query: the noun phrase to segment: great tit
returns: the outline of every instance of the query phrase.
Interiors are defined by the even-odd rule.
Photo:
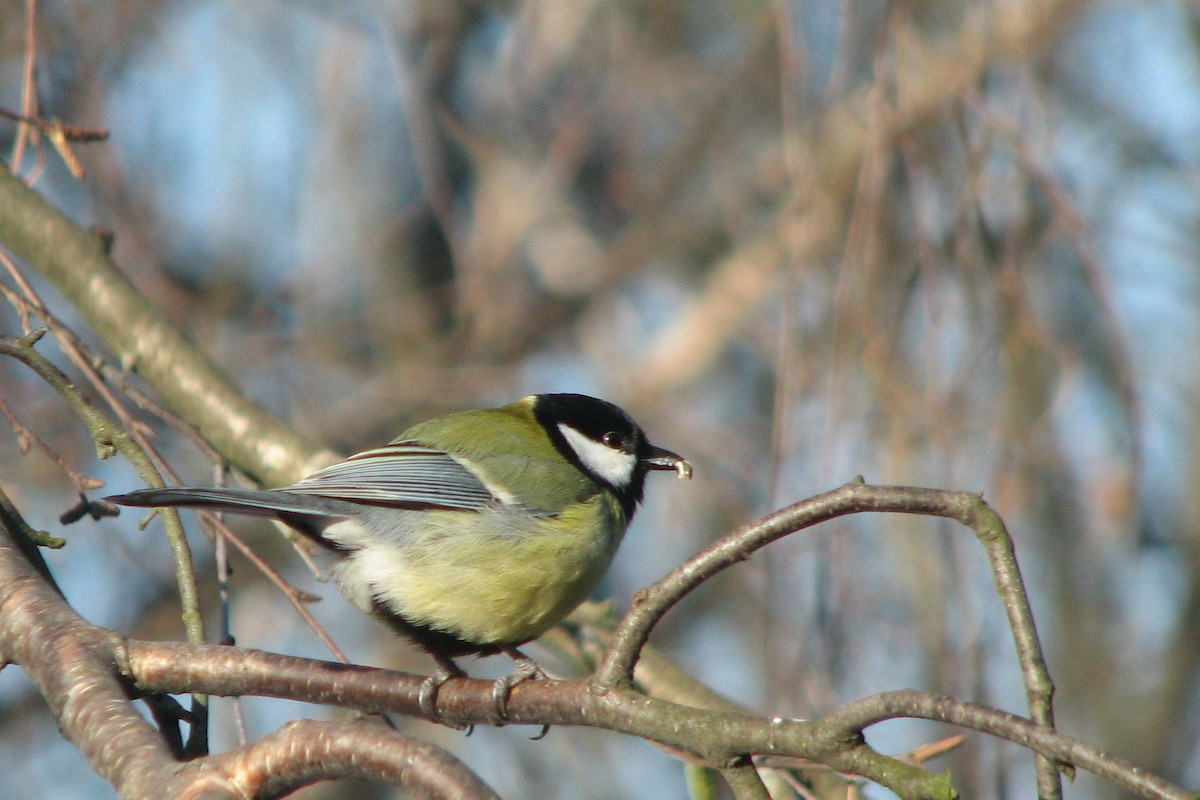
[[[431,653],[439,668],[421,689],[422,712],[436,720],[436,689],[448,678],[462,674],[451,658],[469,654],[507,653],[517,663],[516,673],[495,683],[495,714],[500,720],[512,685],[542,672],[516,649],[558,623],[588,597],[606,571],[642,498],[648,470],[675,470],[681,478],[691,478],[691,465],[678,454],[654,446],[627,413],[610,402],[579,394],[539,394],[502,407],[456,413],[415,424],[386,446],[359,452],[287,487],[261,491],[218,488],[147,489],[106,498],[117,504],[142,507],[185,506],[273,517],[291,526],[336,557],[330,573],[341,591],[358,609],[380,619]]]

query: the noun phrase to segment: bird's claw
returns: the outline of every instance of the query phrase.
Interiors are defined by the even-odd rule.
[[[468,736],[472,726],[448,722],[443,718],[437,708],[437,698],[441,686],[451,679],[466,676],[463,672],[450,661],[443,662],[439,661],[438,666],[434,673],[423,681],[419,689],[418,700],[419,708],[423,716],[431,721],[459,730],[468,730]]]
[[[523,682],[535,679],[549,679],[547,675],[537,663],[514,648],[506,648],[502,651],[511,658],[515,665],[514,671],[509,675],[495,680],[492,689],[492,704],[489,722],[499,728],[508,723],[507,705],[509,697],[514,687]],[[435,657],[439,665],[434,673],[423,681],[419,689],[418,702],[420,712],[426,719],[459,730],[467,730],[468,736],[474,726],[462,725],[445,720],[437,708],[438,694],[441,686],[453,678],[465,677],[465,673],[449,659]],[[550,725],[543,725],[541,730],[533,739],[542,739],[547,733]]]
[[[492,696],[492,723],[498,727],[504,726],[508,721],[507,706],[509,697],[514,687],[523,682],[530,680],[548,679],[548,676],[535,661],[514,648],[503,650],[513,661],[516,667],[513,673],[497,680],[493,683]],[[543,725],[541,731],[532,739],[536,740],[543,738],[549,730],[549,725]]]

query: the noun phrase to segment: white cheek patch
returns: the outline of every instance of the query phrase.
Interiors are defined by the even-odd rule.
[[[559,423],[558,428],[567,442],[577,455],[584,466],[591,472],[617,489],[626,488],[632,479],[637,462],[636,455],[611,448],[586,436],[575,429],[563,423]]]

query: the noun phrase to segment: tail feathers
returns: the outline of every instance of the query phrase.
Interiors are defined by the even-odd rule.
[[[163,489],[145,489],[104,498],[109,501],[123,506],[146,507],[176,506],[230,511],[243,514],[286,519],[297,516],[303,519],[332,521],[346,518],[356,511],[354,504],[322,497],[294,494],[283,491],[262,491],[214,488],[167,488]]]

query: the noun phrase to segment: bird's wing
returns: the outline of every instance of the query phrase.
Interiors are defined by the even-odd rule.
[[[385,446],[357,453],[282,490],[365,504],[410,509],[431,509],[477,510],[509,503],[511,499],[494,492],[473,473],[447,452],[408,442],[396,442]]]

